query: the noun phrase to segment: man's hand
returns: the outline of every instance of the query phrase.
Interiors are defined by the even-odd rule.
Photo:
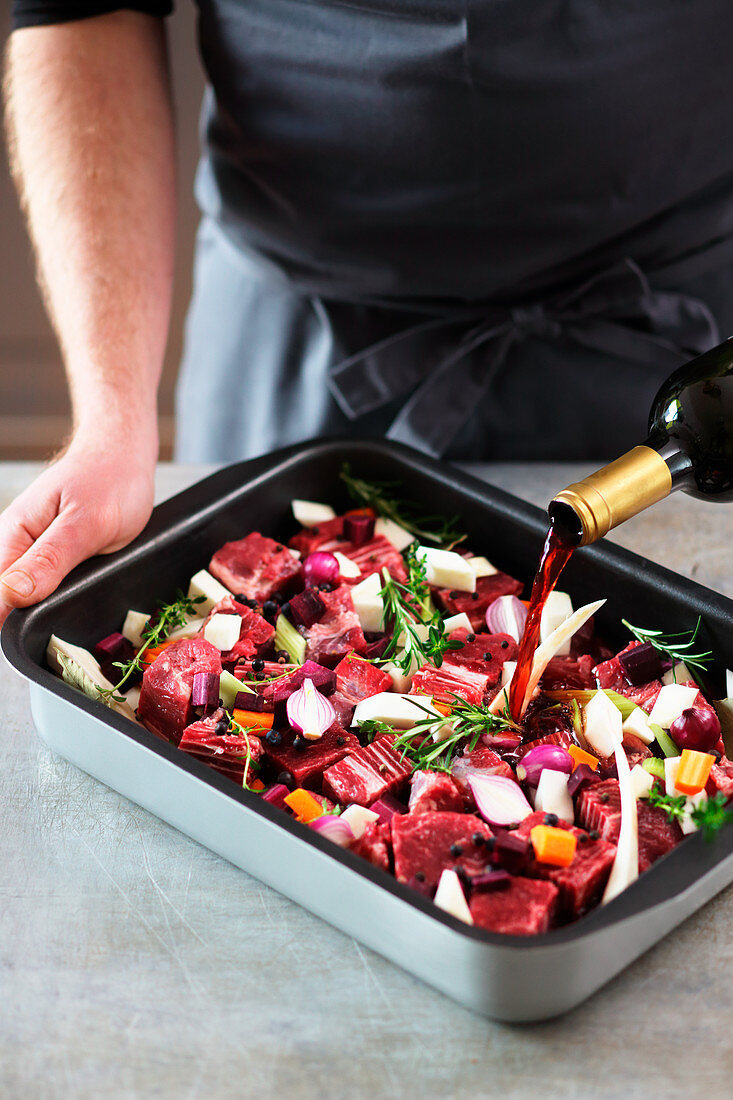
[[[124,546],[142,530],[150,515],[153,503],[154,452],[150,449],[148,432],[145,440],[100,438],[96,435],[76,435],[64,452],[0,515],[0,626],[13,607],[24,607],[35,603],[53,592],[67,573],[80,562],[95,554],[112,552]]]

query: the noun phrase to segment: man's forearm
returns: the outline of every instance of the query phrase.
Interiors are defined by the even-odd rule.
[[[76,429],[93,432],[101,423],[113,434],[139,425],[140,435],[156,447],[155,404],[168,327],[175,237],[175,161],[172,114],[163,28],[159,20],[131,11],[56,26],[23,28],[10,37],[6,78],[6,110],[12,162],[36,250],[40,279],[67,365]]]

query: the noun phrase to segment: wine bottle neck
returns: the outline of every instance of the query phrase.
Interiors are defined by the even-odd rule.
[[[669,470],[672,479],[672,483],[670,491],[687,486],[694,480],[693,465],[689,455],[685,453],[675,441],[669,439],[657,447],[651,439],[645,445],[654,449],[665,462]]]

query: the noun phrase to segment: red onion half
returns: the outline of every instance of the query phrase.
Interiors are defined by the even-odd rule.
[[[316,587],[322,584],[331,584],[337,582],[340,572],[339,562],[334,555],[325,551],[315,551],[306,557],[303,563],[303,570],[306,587]]]
[[[303,737],[308,740],[318,740],[337,718],[333,705],[316,688],[311,679],[305,679],[301,687],[287,698],[286,709],[288,720],[293,728],[302,733]]]
[[[467,779],[480,814],[490,825],[502,826],[516,825],[532,812],[532,808],[521,789],[515,781],[504,776],[492,775],[494,776],[472,776]]]
[[[573,759],[566,749],[558,745],[545,744],[536,746],[528,751],[522,758],[516,769],[517,777],[527,782],[530,787],[537,787],[541,773],[546,768],[567,774],[571,774],[573,767]]]
[[[350,826],[338,816],[327,814],[315,819],[310,822],[310,827],[323,836],[342,847],[348,847],[355,839],[354,834]]]
[[[499,597],[490,604],[486,612],[486,622],[489,632],[493,634],[506,634],[512,637],[518,644],[523,633],[528,612],[526,606],[515,596],[509,595]]]

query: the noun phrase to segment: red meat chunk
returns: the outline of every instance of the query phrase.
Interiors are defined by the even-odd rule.
[[[355,548],[351,543],[344,543],[339,550],[360,567],[362,577],[356,578],[350,583],[359,583],[375,572],[381,572],[382,568],[386,568],[391,576],[396,580],[402,582],[406,581],[407,575],[402,556],[384,536],[376,535],[371,540]]]
[[[570,830],[578,839],[575,855],[571,864],[566,867],[554,867],[534,859],[530,860],[523,873],[533,878],[545,879],[554,883],[559,889],[558,910],[564,920],[575,919],[597,902],[600,898],[607,882],[616,855],[616,845],[605,839],[590,840],[586,832],[559,820],[556,827]],[[535,812],[522,821],[514,834],[529,839],[532,827],[544,821],[545,813]]]
[[[476,672],[465,666],[450,666],[445,663],[439,668],[427,664],[414,674],[409,694],[430,696],[449,704],[453,702],[455,696],[474,704],[481,704],[485,696],[490,677],[484,673]]]
[[[503,666],[506,661],[516,660],[518,646],[510,635],[500,634],[475,633],[471,642],[466,641],[470,632],[465,628],[458,628],[449,635],[450,639],[463,642],[462,648],[447,651],[444,657],[444,665],[453,668],[460,666],[485,675],[487,688],[492,687],[499,683]]]
[[[577,743],[568,731],[562,729],[539,738],[521,744],[517,750],[520,758],[530,751],[533,748],[540,745],[558,745],[567,749],[572,745]]]
[[[343,698],[353,705],[366,698],[390,690],[392,686],[392,680],[390,675],[375,666],[353,654],[348,654],[345,658],[339,662],[335,669],[337,690]]]
[[[228,596],[217,603],[206,618],[202,632],[214,614],[234,614],[240,616],[241,622],[239,639],[231,650],[222,652],[222,661],[226,664],[232,663],[242,658],[253,658],[270,646],[276,629],[254,610],[236,601],[233,596]]]
[[[540,681],[540,688],[547,690],[552,690],[576,688],[595,688],[596,684],[592,671],[594,662],[590,655],[586,654],[579,657],[567,656],[556,656],[550,660]]]
[[[360,748],[358,739],[341,727],[339,723],[334,723],[323,735],[320,739],[309,742],[302,748],[293,748],[295,733],[291,730],[283,732],[281,743],[275,747],[266,742],[264,747],[266,756],[272,763],[277,772],[290,772],[297,786],[312,789],[319,787],[325,769],[335,764],[350,752]]]
[[[706,787],[706,792],[710,795],[714,795],[721,792],[727,799],[733,797],[733,762],[723,755],[720,760],[712,766]]]
[[[476,844],[474,838],[479,835],[486,840],[493,836],[489,827],[479,819],[465,813],[443,812],[397,815],[391,820],[395,878],[405,884],[416,876],[429,887],[435,888],[443,870],[447,868],[462,867],[469,873],[480,873],[487,865],[488,853],[484,842]]]
[[[389,822],[371,822],[367,826],[362,836],[352,846],[351,850],[383,870],[389,872],[391,859],[391,830]]]
[[[215,553],[209,565],[209,572],[235,594],[241,594],[247,598],[263,601],[278,593],[292,590],[302,575],[301,564],[283,545],[254,531],[242,539],[227,543]]]
[[[333,670],[328,670],[308,660],[302,665],[281,665],[268,663],[262,674],[265,678],[259,687],[256,679],[252,685],[265,700],[274,704],[285,702],[294,691],[301,687],[305,679],[311,679],[318,690],[326,696],[333,692],[335,681]],[[272,677],[278,677],[268,683]],[[271,666],[274,671],[267,671]],[[249,674],[256,676],[250,670]]]
[[[615,844],[619,837],[621,817],[621,802],[618,780],[608,779],[592,787],[584,789],[579,796],[576,811],[579,820],[586,829],[597,831],[601,837]],[[644,799],[637,799],[637,808],[639,844],[639,873],[645,871],[659,858],[675,847],[682,837],[678,823],[671,823],[663,809],[652,806]]]
[[[306,642],[306,654],[309,659],[332,668],[351,651],[362,655],[366,652],[367,644],[356,613],[348,586],[342,585],[330,592],[322,592],[321,597],[326,607],[325,615],[305,632]]]
[[[401,756],[392,749],[393,735],[386,735],[375,740],[372,744],[354,751],[324,772],[323,779],[323,791],[341,803],[354,803],[367,806],[388,791],[393,792],[402,785],[410,774],[410,764],[404,762]]]
[[[246,737],[232,734],[216,735],[217,720],[226,716],[224,710],[220,709],[212,715],[190,725],[184,730],[178,748],[201,760],[242,787],[248,752],[250,757],[247,779],[250,783],[256,772],[255,766],[262,755],[262,746],[260,738],[249,732]]]
[[[415,814],[439,811],[448,811],[463,812],[463,797],[455,782],[446,773],[419,770],[414,772],[412,777],[409,801],[409,812]]]
[[[331,551],[335,549],[344,552],[342,547],[346,544],[343,538],[343,531],[344,517],[340,516],[311,527],[304,528],[289,540],[288,546],[297,550],[305,557],[316,550]]]
[[[466,797],[472,798],[466,774],[473,774],[477,773],[485,775],[498,775],[515,780],[515,775],[510,765],[504,761],[495,751],[485,747],[478,747],[472,751],[455,758],[452,768],[452,777]]]
[[[484,893],[480,892],[474,894],[470,903],[470,910],[475,924],[492,932],[524,936],[544,933],[553,925],[558,903],[558,889],[553,882],[512,876],[508,888]]]
[[[192,723],[194,713],[190,702],[194,674],[209,672],[220,676],[222,669],[221,657],[218,650],[201,636],[197,635],[190,639],[184,639],[167,646],[150,666],[146,668],[143,677],[138,711],[140,719],[147,728],[164,739],[178,743],[186,726]]]
[[[486,628],[485,613],[490,604],[503,595],[521,595],[523,584],[507,574],[499,572],[490,576],[477,578],[476,593],[460,592],[449,588],[433,590],[436,601],[445,611],[453,614],[466,613],[475,631],[480,631]]]

